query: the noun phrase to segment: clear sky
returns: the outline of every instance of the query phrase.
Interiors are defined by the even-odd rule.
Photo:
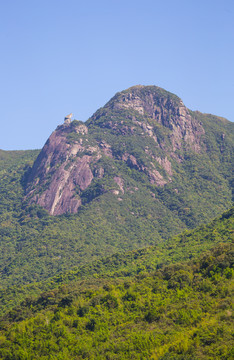
[[[234,122],[234,0],[71,0],[1,0],[0,5],[1,18],[0,27],[0,72],[1,76],[0,99],[1,122],[0,139],[0,148],[6,150],[41,148],[52,131],[60,124],[68,113],[73,112],[76,119],[85,121],[117,92],[137,84],[159,86],[178,95],[190,109],[222,116]]]

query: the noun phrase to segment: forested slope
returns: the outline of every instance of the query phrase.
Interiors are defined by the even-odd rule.
[[[187,231],[162,243],[152,246],[124,253],[117,253],[109,257],[94,261],[84,265],[76,266],[65,272],[60,273],[53,277],[40,282],[34,282],[26,285],[9,287],[5,289],[0,289],[0,315],[2,315],[28,297],[38,295],[42,292],[49,291],[64,285],[69,285],[72,289],[73,283],[76,287],[83,283],[82,287],[88,286],[89,282],[98,281],[104,279],[123,279],[130,278],[136,275],[152,272],[165,266],[182,262],[197,258],[201,254],[211,249],[221,243],[226,244],[233,242],[234,226],[234,208],[232,208],[220,216],[207,225],[203,225],[192,231]]]
[[[216,247],[196,260],[167,266],[150,273],[144,272],[132,278],[109,280],[94,280],[85,286],[80,284],[59,288],[43,294],[35,300],[29,299],[25,300],[21,306],[4,317],[1,322],[1,332],[0,355],[2,359],[97,359],[231,359],[233,355],[232,349],[233,339],[233,311],[232,307],[233,285],[233,246],[229,244],[223,244]]]

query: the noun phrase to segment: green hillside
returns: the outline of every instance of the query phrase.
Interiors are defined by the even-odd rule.
[[[26,299],[17,309],[13,310],[1,320],[0,355],[2,359],[147,359],[232,359],[233,329],[232,303],[233,289],[233,246],[229,243],[220,245],[205,253],[195,260],[166,266],[152,272],[140,272],[135,278],[95,279],[84,284],[79,282],[70,286],[63,286],[42,294],[36,299]]]
[[[125,254],[129,251],[157,245],[160,252],[164,241],[186,229],[191,229],[210,221],[232,206],[232,174],[233,124],[224,119],[188,110],[177,96],[157,87],[132,87],[117,94],[102,108],[97,111],[85,124],[75,120],[69,125],[60,125],[46,143],[42,151],[0,152],[0,289],[4,290],[10,287],[40,282],[76,267],[86,266],[94,262],[117,253]],[[46,209],[36,204],[37,199],[41,205],[43,201],[56,193],[59,200],[65,194],[58,211],[65,212],[58,216],[51,216]],[[62,209],[68,202],[78,204],[77,213],[72,214]],[[58,188],[64,177],[68,177],[69,182]],[[79,172],[84,166],[86,171]],[[75,181],[81,183],[74,186]]]
[[[233,339],[233,207],[212,221],[176,236],[169,237],[187,226],[182,220],[178,223],[178,211],[170,212],[169,205],[172,201],[166,188],[160,190],[164,200],[164,215],[160,201],[157,209],[154,197],[147,195],[149,190],[140,174],[129,177],[131,186],[138,186],[139,192],[121,196],[121,202],[108,191],[83,204],[78,214],[66,214],[55,217],[49,215],[47,211],[36,205],[28,205],[24,199],[25,179],[39,151],[11,152],[0,151],[1,172],[0,193],[1,246],[0,333],[0,359],[152,359],[230,359],[234,356],[232,347]],[[215,147],[211,153],[222,172],[226,182],[231,184],[230,161],[231,157],[230,147],[223,153]],[[212,116],[207,120],[207,128],[213,125]],[[82,195],[89,199],[89,189]],[[210,145],[216,135],[210,135]],[[222,155],[228,159],[221,164]],[[124,164],[120,164],[120,169],[124,168]]]
[[[38,295],[43,292],[58,288],[62,285],[66,285],[78,287],[82,285],[83,288],[89,286],[89,282],[93,283],[98,281],[116,279],[120,279],[124,280],[140,274],[143,275],[154,271],[168,265],[175,264],[197,258],[197,257],[221,243],[223,244],[232,243],[233,239],[234,221],[234,208],[232,208],[221,216],[215,219],[210,223],[202,226],[192,231],[187,231],[179,235],[168,240],[153,246],[123,253],[117,253],[109,257],[98,260],[74,267],[53,277],[40,282],[34,282],[26,285],[9,287],[5,289],[0,289],[0,316],[4,314],[25,299],[25,298]]]

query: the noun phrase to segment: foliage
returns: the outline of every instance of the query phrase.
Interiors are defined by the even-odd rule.
[[[228,134],[229,123],[211,116],[196,113],[206,127],[205,140],[209,153],[200,156],[186,151],[186,160],[182,165],[174,163],[177,169],[174,179],[161,189],[149,184],[146,174],[119,159],[126,152],[133,153],[140,165],[148,164],[143,150],[145,145],[151,147],[151,141],[132,137],[130,141],[123,133],[117,137],[103,126],[104,122],[100,117],[100,130],[94,127],[90,136],[97,139],[105,129],[107,141],[112,144],[116,159],[102,158],[97,166],[105,167],[106,172],[102,180],[98,179],[83,193],[83,205],[78,215],[65,214],[59,217],[52,217],[42,208],[35,206],[26,206],[24,202],[24,179],[39,151],[9,152],[0,151],[0,260],[1,278],[0,301],[2,317],[0,323],[0,359],[130,359],[230,359],[233,355],[231,351],[233,324],[231,303],[233,287],[233,208],[206,225],[201,225],[196,229],[171,237],[187,227],[191,228],[208,220],[230,205],[230,189],[231,139]],[[117,188],[112,176],[120,175],[129,191],[113,197],[111,191]],[[169,142],[167,131],[158,126],[159,140]],[[69,141],[74,141],[73,135],[69,134]]]
[[[83,204],[76,215],[66,214],[56,217],[50,216],[47,211],[37,206],[25,203],[25,185],[33,162],[38,154],[38,150],[24,151],[0,152],[0,285],[1,311],[5,312],[21,301],[28,294],[34,295],[64,283],[80,279],[110,277],[128,277],[159,268],[167,264],[194,257],[218,243],[231,241],[231,217],[219,219],[204,228],[201,224],[209,222],[231,206],[233,182],[232,176],[233,124],[221,118],[197,112],[190,112],[191,117],[201,123],[205,130],[202,136],[200,152],[194,153],[184,141],[172,154],[171,129],[130,108],[120,109],[116,104],[124,94],[134,91],[128,88],[127,92],[117,94],[106,106],[98,110],[86,123],[88,134],[77,133],[77,127],[81,122],[73,121],[70,126],[66,126],[66,140],[69,145],[84,137],[87,148],[77,156],[87,155],[89,146],[96,145],[101,149],[101,142],[110,145],[111,156],[104,156],[92,165],[94,180],[83,192],[77,187],[75,196],[79,196]],[[156,87],[149,87],[141,89],[144,97],[149,91],[161,97],[167,108],[173,103],[179,105],[181,100],[176,96]],[[167,182],[163,187],[150,182],[148,169],[159,171]],[[171,163],[173,174],[169,174],[158,160],[167,159]],[[192,229],[201,225],[197,231],[173,237],[187,229]],[[173,290],[178,282],[177,278],[171,280],[170,286]],[[145,131],[147,125],[153,130],[154,138]],[[115,180],[117,176],[124,184],[122,190]],[[62,155],[59,164],[54,165],[59,167],[64,160]],[[227,276],[231,276],[231,270],[227,270]],[[99,177],[101,168],[105,172]],[[129,159],[130,154],[136,161]]]
[[[43,291],[48,291],[62,285],[69,284],[79,281],[88,280],[95,278],[96,280],[106,278],[112,279],[115,278],[123,279],[130,278],[135,275],[141,275],[161,268],[166,265],[169,265],[195,258],[199,255],[210,249],[216,244],[222,242],[223,244],[232,242],[233,237],[234,207],[221,216],[214,220],[209,225],[203,225],[192,231],[187,231],[178,236],[172,238],[153,246],[128,252],[117,253],[109,257],[88,262],[83,265],[75,266],[65,272],[59,273],[51,278],[42,281],[20,286],[19,285],[0,290],[0,306],[1,310],[0,314],[4,314],[8,310],[17,305],[26,297],[38,294]],[[33,265],[28,264],[28,269],[35,274],[41,269],[38,262],[38,270],[33,269]],[[232,270],[227,270],[227,277],[232,275]],[[173,289],[173,278],[170,283]],[[47,273],[49,277],[51,273]],[[185,276],[189,276],[186,272]]]
[[[1,322],[1,330],[0,355],[2,359],[65,359],[84,359],[189,359],[230,359],[232,355],[232,340],[233,324],[231,302],[233,287],[233,278],[228,275],[233,267],[233,246],[229,244],[222,244],[192,262],[170,265],[151,273],[144,273],[128,280],[103,280],[90,283],[86,283],[84,288],[79,282],[75,285],[59,288],[42,294],[36,299],[27,299],[17,308],[6,315]]]

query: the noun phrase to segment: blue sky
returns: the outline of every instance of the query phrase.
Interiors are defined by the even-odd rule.
[[[76,119],[85,121],[100,107],[104,105],[116,92],[137,84],[160,86],[178,95],[190,109],[222,116],[234,122],[234,0],[228,0],[143,0],[110,0],[88,1],[70,0],[7,0],[0,3],[1,19],[0,25],[1,65],[0,111],[1,115],[0,148],[6,150],[41,148],[50,134],[69,112],[73,112]]]

